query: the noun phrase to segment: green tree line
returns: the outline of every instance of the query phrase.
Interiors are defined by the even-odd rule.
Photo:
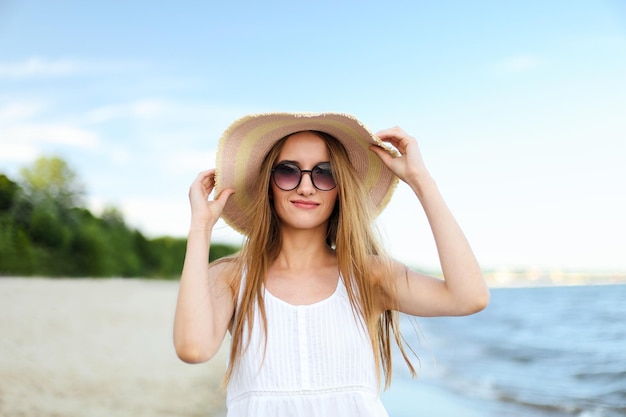
[[[19,177],[15,180],[0,172],[0,275],[67,277],[116,277],[177,278],[181,272],[187,239],[169,237],[147,238],[138,230],[131,228],[125,223],[122,213],[115,208],[108,208],[98,217],[84,207],[84,188],[76,174],[63,159],[56,157],[43,157],[36,160],[32,166],[22,168]],[[234,253],[239,247],[223,244],[213,244],[211,248],[210,261]]]

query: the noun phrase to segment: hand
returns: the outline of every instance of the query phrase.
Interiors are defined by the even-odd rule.
[[[234,189],[224,189],[213,201],[209,201],[209,196],[215,186],[215,169],[200,172],[190,187],[189,192],[189,198],[191,206],[192,216],[192,228],[196,229],[211,230],[219,218],[228,198],[234,193]]]
[[[380,131],[376,134],[382,141],[390,144],[400,152],[400,157],[395,157],[381,147],[377,146],[371,146],[370,149],[375,152],[385,165],[401,179],[409,184],[428,175],[428,173],[422,158],[416,139],[408,134],[398,126]]]

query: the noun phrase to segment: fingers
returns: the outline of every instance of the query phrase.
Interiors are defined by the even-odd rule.
[[[400,155],[398,156],[391,155],[385,151],[383,147],[375,146],[371,146],[370,148],[394,174],[404,181],[408,182],[427,172],[416,139],[397,126],[391,128],[382,130],[375,135],[382,141],[389,144],[399,151]]]
[[[227,201],[235,192],[233,188],[228,188],[221,191],[219,195],[215,196],[211,201],[209,197],[215,186],[215,169],[210,169],[199,173],[190,187],[189,193],[192,215],[192,222],[197,228],[208,229],[212,228],[219,218],[224,207]]]
[[[382,130],[375,134],[383,141],[389,143],[399,150],[403,153],[407,146],[414,142],[416,143],[416,139],[397,126],[391,128]]]
[[[212,189],[215,185],[215,169],[208,169],[210,170],[203,171],[198,174],[195,181],[202,185],[205,189]]]
[[[210,169],[201,172],[197,175],[195,179],[190,188],[190,193],[193,193],[195,189],[195,191],[200,191],[206,200],[215,187],[216,183],[215,178],[215,169]],[[216,196],[215,199],[225,204],[226,200],[235,192],[234,190],[229,188],[221,191],[219,196]]]
[[[382,140],[387,141],[396,140],[400,140],[403,138],[411,138],[411,136],[401,128],[397,126],[385,129],[383,129],[375,134]]]
[[[226,202],[235,192],[234,190],[229,188],[230,189],[225,189],[220,192],[219,196],[218,196],[214,199],[224,205]]]
[[[202,198],[206,199],[214,187],[215,185],[214,170],[209,170],[201,172],[197,175],[195,179],[192,183],[189,188],[189,194],[190,198]]]

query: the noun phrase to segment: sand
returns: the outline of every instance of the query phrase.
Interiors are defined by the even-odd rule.
[[[220,388],[225,368],[226,346],[208,363],[197,365],[185,364],[176,357],[172,342],[172,325],[178,282],[117,279],[68,279],[0,278],[0,417],[66,417],[211,416],[224,416],[224,394]]]

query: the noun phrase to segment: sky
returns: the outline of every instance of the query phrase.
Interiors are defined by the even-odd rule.
[[[97,214],[107,207],[120,208],[128,224],[149,236],[186,236],[190,217],[187,190],[198,172],[214,166],[216,145],[221,134],[233,121],[246,114],[273,111],[341,112],[353,114],[374,132],[397,125],[417,138],[427,166],[469,240],[483,268],[495,270],[528,269],[604,271],[626,271],[626,3],[619,0],[515,1],[284,1],[60,1],[0,0],[0,171],[17,180],[20,169],[41,156],[61,156],[85,183],[88,207]],[[438,269],[438,259],[430,230],[416,197],[402,183],[377,224],[392,257],[419,268]],[[221,222],[216,226],[213,241],[239,243],[242,238]]]

